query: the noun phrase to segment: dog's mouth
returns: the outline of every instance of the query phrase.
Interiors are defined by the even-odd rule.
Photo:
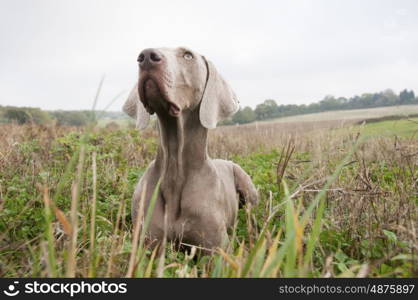
[[[178,105],[172,102],[169,98],[167,89],[165,84],[157,77],[149,75],[145,76],[141,76],[138,84],[140,98],[144,106],[148,113],[152,114],[157,111],[162,110],[168,112],[172,116],[177,118],[180,114],[181,110]]]

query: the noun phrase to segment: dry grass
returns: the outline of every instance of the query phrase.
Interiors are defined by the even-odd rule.
[[[411,138],[372,138],[362,141],[359,127],[351,128],[339,121],[293,123],[262,123],[251,125],[218,128],[210,133],[210,152],[212,156],[238,161],[250,174],[261,193],[261,204],[255,209],[241,211],[236,228],[232,233],[229,247],[210,258],[194,259],[192,254],[188,255],[178,252],[168,243],[163,258],[158,258],[155,252],[132,243],[132,227],[129,209],[132,190],[141,172],[155,155],[156,133],[151,130],[139,134],[134,130],[93,129],[85,135],[74,128],[3,125],[0,132],[0,229],[0,276],[127,276],[204,277],[349,276],[417,276],[417,220],[418,140]]]
[[[331,121],[320,121],[287,123],[271,122],[262,122],[243,125],[229,126],[220,127],[215,130],[210,132],[209,150],[213,157],[224,157],[230,154],[236,154],[245,155],[259,151],[263,151],[282,148],[285,144],[288,138],[292,136],[296,138],[299,151],[310,151],[312,145],[312,133],[318,138],[325,134],[329,134],[331,129],[339,129],[354,124],[357,120],[348,121],[344,120],[335,120]]]

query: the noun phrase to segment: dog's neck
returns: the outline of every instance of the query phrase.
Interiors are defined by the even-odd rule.
[[[192,111],[190,110],[183,111],[180,116],[176,118],[164,113],[158,114],[160,137],[160,143],[155,163],[155,165],[161,176],[161,188],[164,198],[170,198],[171,205],[179,204],[182,189],[185,183],[193,173],[199,171],[208,159],[207,146],[207,138],[208,130],[200,124],[198,109]],[[177,209],[180,206],[176,205]]]
[[[179,175],[187,175],[187,170],[198,170],[208,158],[207,149],[207,134],[208,130],[201,125],[199,118],[198,111],[192,111],[188,110],[183,112],[180,116],[176,118],[168,115],[158,116],[160,136],[160,141],[156,163],[161,171],[173,168],[178,170]]]

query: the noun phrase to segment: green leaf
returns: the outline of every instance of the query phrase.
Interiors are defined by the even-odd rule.
[[[397,237],[395,233],[387,230],[383,230],[383,232],[390,242],[395,243],[397,242]]]

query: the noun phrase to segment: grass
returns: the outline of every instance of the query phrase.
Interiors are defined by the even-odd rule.
[[[265,122],[279,122],[283,123],[292,122],[308,122],[317,121],[354,120],[364,120],[372,118],[380,118],[388,116],[404,116],[418,113],[418,105],[401,105],[399,106],[382,107],[359,109],[330,111],[300,115],[285,117],[272,120]]]
[[[131,224],[130,203],[134,187],[148,164],[155,156],[157,144],[156,133],[151,129],[141,132],[133,129],[115,127],[84,129],[27,125],[1,125],[0,139],[0,277],[45,277],[49,276],[104,277],[337,277],[356,276],[360,277],[417,276],[417,211],[418,141],[415,134],[405,134],[403,121],[389,121],[345,128],[339,122],[324,121],[313,123],[305,122],[295,125],[271,124],[224,127],[211,131],[209,149],[212,156],[235,160],[250,174],[260,193],[261,199],[259,206],[240,210],[235,229],[230,231],[230,243],[211,257],[196,257],[196,248],[188,253],[179,252],[168,241],[161,253],[145,248],[143,224]],[[392,129],[390,135],[379,136],[383,129],[375,126]]]
[[[390,121],[384,121],[367,124],[362,132],[366,136],[370,137],[381,136],[387,136],[391,137],[398,136],[403,137],[418,138],[418,118],[412,118],[410,119],[405,119]]]

